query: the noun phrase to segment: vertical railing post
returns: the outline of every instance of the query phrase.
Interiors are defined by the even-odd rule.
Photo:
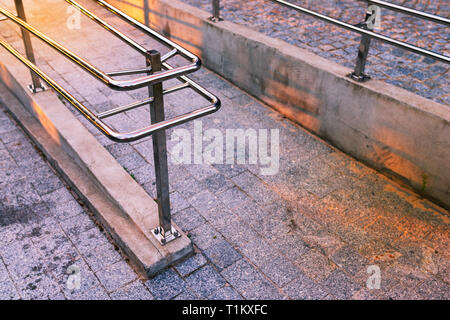
[[[31,63],[36,64],[35,59],[34,53],[32,45],[30,36],[28,32],[21,27],[21,32],[24,45],[25,49],[26,56]],[[40,78],[33,72],[31,72],[32,84],[28,87],[32,93],[36,93],[41,91],[45,91],[46,89],[42,84]],[[24,8],[22,0],[15,0],[15,4],[16,8],[17,16],[24,21],[26,21],[26,17]]]
[[[172,227],[171,218],[169,188],[168,168],[166,138],[166,134],[164,130],[156,132],[152,137],[153,141],[153,147],[155,171],[158,209],[159,213],[159,227],[155,228],[152,232],[159,242],[163,245],[179,237],[181,235]],[[163,93],[163,87],[162,83],[157,83],[149,85],[149,96],[154,98],[150,105],[150,109],[151,123],[154,124],[165,120]],[[157,72],[161,71],[161,57],[159,52],[155,50],[147,51],[146,63],[147,67],[151,67],[151,73]]]
[[[220,21],[224,20],[220,17],[220,0],[212,0],[212,17],[209,19],[214,22]]]
[[[362,35],[357,57],[356,64],[354,72],[350,74],[350,77],[357,81],[362,82],[369,80],[371,77],[364,73],[366,64],[371,42],[371,37],[366,35]],[[375,20],[379,18],[379,7],[373,6],[369,6],[366,12],[365,22],[356,25],[363,29],[373,31],[375,24]]]

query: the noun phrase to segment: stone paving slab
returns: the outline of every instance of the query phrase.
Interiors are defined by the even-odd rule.
[[[278,129],[280,136],[280,171],[271,177],[261,174],[261,165],[242,164],[198,165],[180,164],[172,160],[174,143],[170,141],[174,130],[168,130],[170,187],[175,222],[191,237],[196,249],[195,255],[147,281],[140,280],[96,226],[90,222],[84,207],[78,208],[70,193],[52,179],[47,166],[6,113],[0,112],[0,195],[2,207],[0,218],[0,280],[0,298],[137,299],[382,299],[394,298],[448,299],[450,294],[448,271],[449,263],[448,211],[431,203],[354,160],[280,116],[269,108],[204,68],[191,77],[221,97],[224,106],[221,111],[202,120],[203,129],[214,128],[224,134],[228,128]],[[48,26],[38,8],[33,6],[28,19],[35,26],[45,28],[58,40],[74,47],[89,60],[103,61],[106,67],[116,70],[130,51],[119,45],[106,33],[86,19],[81,20],[82,30],[56,29],[57,21]],[[151,196],[155,193],[151,138],[120,146],[110,142],[86,124],[98,139],[117,160],[126,158],[133,169],[126,168]],[[87,75],[81,81],[71,82],[71,93],[82,97],[95,109],[101,110],[106,105],[144,97],[145,92],[124,93],[107,90]],[[81,76],[53,52],[39,53],[42,46],[36,41],[39,65],[55,78],[69,81]],[[189,92],[168,96],[166,109],[175,114],[202,102]],[[79,290],[67,289],[67,267],[76,264],[85,280]],[[381,269],[381,289],[367,289],[368,267],[374,265]],[[124,24],[112,19],[125,32],[131,32],[135,38],[151,47],[160,47]],[[32,181],[37,169],[43,170],[42,181],[53,181],[40,194]],[[113,46],[118,54],[102,58],[106,51],[86,50],[86,43],[94,43],[103,48]],[[19,46],[17,28],[6,24],[8,32],[2,25],[0,36],[6,35]],[[102,17],[110,19],[111,15],[88,1],[79,1]],[[128,113],[112,122],[118,126],[128,127],[133,113]],[[53,4],[55,19],[64,19],[66,6]],[[144,62],[140,57],[126,60],[127,67],[142,67]],[[140,108],[136,119],[149,119],[148,109]],[[105,267],[100,268],[96,257],[104,257]],[[193,123],[181,126],[193,133]],[[45,1],[41,1],[37,6],[50,5]],[[46,239],[47,246],[39,246]],[[36,204],[43,205],[39,211]]]
[[[238,0],[220,0],[222,17],[226,20],[243,25],[272,37],[280,39],[352,69],[354,68],[361,36],[305,15],[267,0],[250,0],[245,2]],[[370,48],[366,71],[373,79],[379,79],[445,105],[450,106],[449,65],[373,40]],[[381,8],[381,27],[375,31],[387,36],[449,56],[450,52],[449,33],[445,26]],[[323,1],[305,0],[289,0],[289,2],[351,24],[361,23],[365,16],[366,3],[352,0],[327,0]],[[450,7],[447,1],[441,0],[390,0],[389,2],[448,18],[450,14]],[[211,12],[211,0],[181,0],[186,3]]]

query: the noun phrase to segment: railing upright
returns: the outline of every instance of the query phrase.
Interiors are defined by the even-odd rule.
[[[159,218],[159,227],[151,231],[159,241],[163,245],[180,236],[179,232],[172,227],[171,220],[170,200],[169,189],[168,165],[167,156],[166,135],[165,130],[157,131],[153,136],[153,147],[155,171],[157,198]],[[149,97],[153,97],[153,101],[150,104],[150,109],[151,123],[154,124],[165,120],[164,102],[163,93],[163,87],[162,83],[149,85]],[[162,71],[161,57],[158,51],[152,50],[147,52],[146,62],[147,68],[151,68],[151,73]]]
[[[29,33],[25,30],[21,28],[21,33],[23,41],[27,59],[35,65],[35,57]],[[31,72],[31,76],[32,82],[28,87],[31,92],[35,93],[47,90],[46,89],[41,82],[38,76],[33,72]],[[24,8],[22,0],[15,0],[15,4],[17,15],[17,17],[26,22],[26,17]]]
[[[212,0],[212,16],[210,19],[211,21],[216,22],[224,20],[220,17],[220,0]]]

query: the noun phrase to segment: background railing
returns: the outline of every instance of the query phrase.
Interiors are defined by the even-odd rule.
[[[436,15],[424,12],[379,0],[357,0],[368,3],[368,7],[366,11],[366,15],[363,22],[353,25],[300,6],[284,0],[267,0],[295,10],[299,12],[348,30],[362,35],[360,45],[358,51],[355,69],[349,76],[355,80],[363,82],[371,78],[364,73],[370,46],[371,40],[375,39],[396,47],[449,64],[450,62],[450,57],[443,55],[439,53],[388,37],[373,31],[375,27],[375,23],[379,18],[380,7],[432,22],[441,24],[446,26],[450,26],[450,19]],[[212,0],[213,12],[212,21],[216,22],[221,20],[220,13],[220,4],[219,0]]]

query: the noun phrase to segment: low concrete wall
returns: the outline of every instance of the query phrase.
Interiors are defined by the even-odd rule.
[[[445,206],[450,208],[450,109],[444,106],[383,82],[375,80],[362,84],[353,81],[346,77],[351,70],[299,48],[227,21],[212,23],[207,19],[211,14],[175,0],[107,0],[112,4],[198,54],[203,60],[203,64],[280,112],[354,157],[385,173],[400,179],[425,196]]]

